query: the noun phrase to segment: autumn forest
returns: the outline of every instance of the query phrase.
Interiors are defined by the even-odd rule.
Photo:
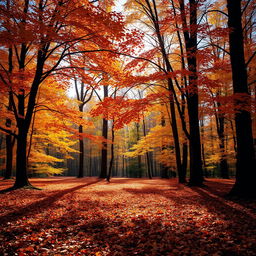
[[[0,255],[160,255],[255,255],[256,179],[256,2],[251,0],[24,0],[0,0],[0,178]]]

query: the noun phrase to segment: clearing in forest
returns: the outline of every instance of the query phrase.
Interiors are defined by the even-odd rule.
[[[223,197],[230,189],[233,184],[232,180],[209,179],[204,183],[208,186],[201,188],[192,188],[177,184],[177,180],[113,178],[110,183],[94,178],[85,178],[79,179],[68,177],[53,177],[55,178],[31,179],[32,184],[44,190],[19,190],[0,195],[0,255],[95,255],[99,256],[106,255],[112,256],[123,255],[241,255],[256,255],[256,210],[255,201],[244,200],[232,201]],[[0,190],[10,186],[11,181],[0,181]]]

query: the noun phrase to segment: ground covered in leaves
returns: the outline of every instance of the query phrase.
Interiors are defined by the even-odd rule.
[[[212,255],[216,256],[220,255],[235,256],[256,255],[256,208],[255,201],[234,200],[232,201],[224,197],[234,183],[232,180],[207,179],[205,188],[192,188],[177,184],[176,179],[167,180],[157,179],[150,180],[144,179],[137,179],[115,178],[110,183],[94,178],[87,178],[79,179],[67,177],[57,177],[44,179],[31,179],[32,184],[44,190],[19,190],[0,195],[0,255],[93,255],[100,256],[107,255],[111,256],[124,255]],[[0,190],[10,186],[11,181],[0,181]]]

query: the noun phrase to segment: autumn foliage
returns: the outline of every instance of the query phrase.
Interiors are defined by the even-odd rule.
[[[254,232],[255,227],[256,169],[255,149],[256,135],[256,110],[255,66],[256,50],[255,1],[245,0],[125,0],[2,0],[0,6],[0,175],[3,179],[0,183],[1,208],[0,213],[0,254],[7,255],[233,255],[256,255]]]

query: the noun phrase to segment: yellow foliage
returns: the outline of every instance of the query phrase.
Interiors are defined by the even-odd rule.
[[[51,176],[57,174],[61,174],[66,170],[63,168],[56,168],[47,164],[41,164],[39,165],[35,165],[34,169],[36,173],[45,174],[49,176]]]

